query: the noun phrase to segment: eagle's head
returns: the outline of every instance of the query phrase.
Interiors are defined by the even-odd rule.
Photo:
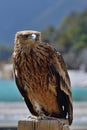
[[[21,31],[16,33],[15,39],[15,43],[19,44],[23,44],[24,45],[26,43],[33,43],[31,42],[36,43],[41,41],[41,33],[37,31],[27,30],[24,31]]]

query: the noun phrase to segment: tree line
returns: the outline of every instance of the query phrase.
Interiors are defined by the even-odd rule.
[[[50,26],[42,31],[42,36],[43,40],[48,42],[52,44],[52,46],[54,46],[61,54],[62,52],[62,54],[64,58],[68,68],[71,69],[82,69],[87,71],[87,9],[86,9],[82,12],[73,12],[69,15],[65,17],[61,23],[61,25],[57,28],[56,28],[52,26]]]

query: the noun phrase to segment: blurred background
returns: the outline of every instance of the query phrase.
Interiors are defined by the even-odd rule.
[[[74,120],[71,129],[87,130],[87,0],[72,0],[74,1],[68,0],[42,0],[44,1],[39,0],[35,1],[36,0],[0,0],[0,130],[5,129],[17,129],[17,126],[18,120],[26,118],[30,114],[17,88],[13,78],[12,66],[12,62],[11,57],[13,52],[14,42],[15,33],[18,31],[23,30],[34,30],[41,31],[42,35],[42,40],[48,42],[59,51],[62,55],[65,61],[70,76],[72,88],[72,92],[74,109]]]

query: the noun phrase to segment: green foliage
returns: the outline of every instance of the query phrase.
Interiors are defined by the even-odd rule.
[[[74,12],[69,15],[70,16],[65,17],[63,21],[58,29],[56,29],[52,26],[51,26],[46,29],[42,31],[42,36],[44,40],[44,37],[47,41],[54,42],[56,47],[61,48],[59,49],[64,49],[65,52],[66,50],[69,51],[71,49],[79,51],[81,49],[85,48],[87,45],[87,10],[86,10],[82,13]]]

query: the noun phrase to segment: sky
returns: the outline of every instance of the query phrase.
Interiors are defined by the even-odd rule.
[[[46,28],[47,26],[52,25],[56,27],[58,27],[61,22],[65,16],[69,14],[70,12],[75,11],[81,11],[87,8],[87,0],[52,0],[43,0],[45,1],[37,0],[0,0],[0,43],[3,44],[9,44],[13,43],[15,33],[18,31],[27,29],[30,30],[36,30],[40,31]]]

